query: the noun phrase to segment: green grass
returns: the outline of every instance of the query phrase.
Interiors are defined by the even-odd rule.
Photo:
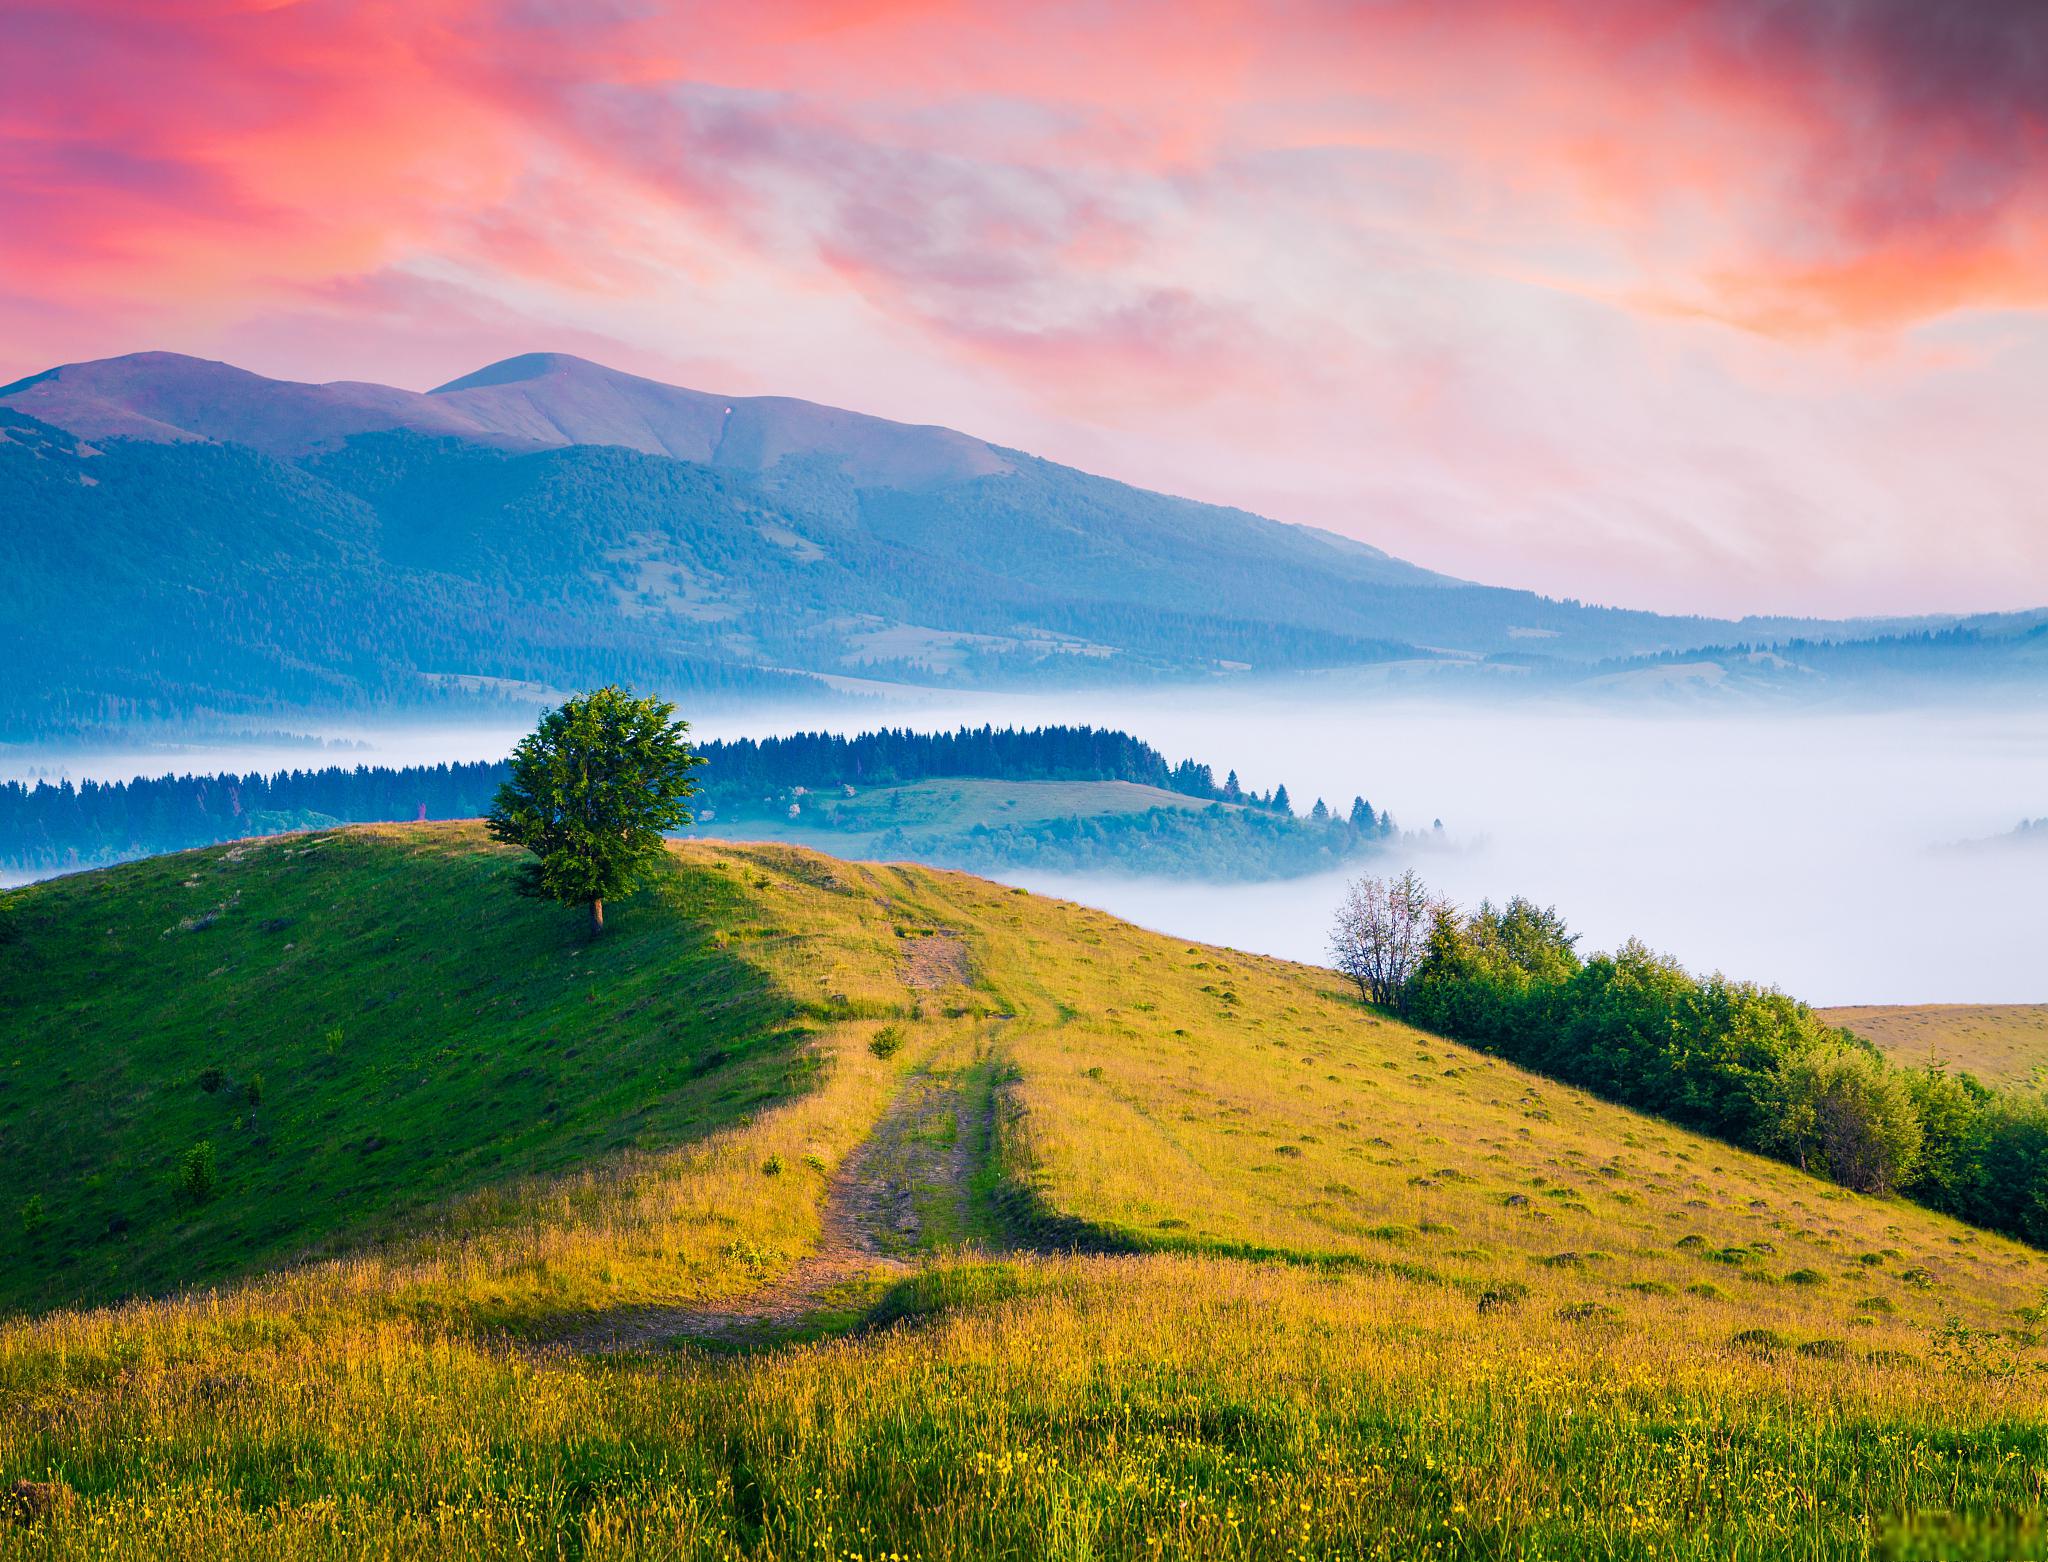
[[[797,801],[803,811],[795,822],[787,819],[787,804],[720,810],[762,824],[832,831],[836,837],[861,842],[896,828],[945,833],[964,831],[978,824],[1031,825],[1062,818],[1138,813],[1154,808],[1199,811],[1209,803],[1161,788],[1120,781],[1018,781],[971,778],[945,778],[859,790],[850,798],[835,790],[820,791]]]
[[[2037,1090],[2048,1088],[2048,1004],[1982,1005],[1943,1005],[1842,1007],[1820,1011],[1823,1018],[1869,1039],[1906,1067],[1938,1064],[1970,1073],[1987,1083]]]
[[[627,919],[617,938],[590,945],[556,911],[505,895],[504,855],[467,834],[441,831],[406,839],[351,832],[155,859],[119,870],[117,895],[91,877],[59,881],[28,897],[20,947],[0,969],[0,1126],[11,1152],[0,1160],[0,1207],[10,1219],[29,1197],[42,1199],[43,1227],[0,1268],[0,1306],[97,1299],[206,1281],[258,1267],[322,1239],[360,1236],[402,1213],[511,1175],[569,1170],[614,1151],[672,1144],[730,1124],[782,1091],[805,1034],[794,1007],[748,963],[741,891],[730,876],[677,864],[660,889],[689,914]],[[179,1196],[178,1163],[199,1142],[214,1147],[220,1186],[203,1205]]]
[[[579,1047],[551,1086],[583,1126],[571,1148],[507,1122],[442,1125],[467,1157],[418,1167],[413,1187],[294,1199],[294,1178],[222,1153],[221,1192],[198,1213],[165,1204],[171,1234],[207,1222],[214,1264],[255,1208],[286,1224],[241,1269],[317,1244],[329,1253],[166,1302],[28,1315],[0,1325],[0,1480],[61,1481],[75,1501],[31,1528],[0,1527],[0,1553],[42,1556],[581,1556],[1827,1557],[2036,1555],[2048,1544],[2043,1262],[2034,1252],[1899,1203],[1875,1201],[1564,1089],[1358,1008],[1327,972],[1177,941],[955,873],[851,866],[780,847],[680,846],[670,883],[621,906],[598,947],[578,943],[575,914],[513,901],[507,856],[463,826],[357,832],[118,869],[16,894],[24,940],[0,950],[13,1007],[0,1032],[42,1081],[5,1119],[8,1147],[72,1143],[48,1120],[95,1105],[88,1077],[173,1078],[207,1055],[196,1039],[159,1069],[158,1034],[185,1035],[232,994],[238,1034],[287,1037],[310,998],[363,1001],[410,974],[410,1020],[370,1032],[315,1110],[274,1120],[279,1162],[321,1168],[330,1121],[363,1132],[428,1044],[462,1019],[469,1052],[531,1032]],[[817,1242],[832,1171],[876,1123],[921,1173],[912,1270],[833,1292],[812,1318],[723,1347],[588,1358],[547,1344],[592,1317],[738,1294],[773,1281]],[[158,1287],[181,1273],[179,1252],[70,1233],[70,1264],[38,1259],[28,1302]],[[194,1131],[192,1091],[170,1085],[115,1099],[120,1142],[155,1171]],[[262,980],[262,920],[297,917],[302,966]],[[11,1153],[57,1214],[89,1206],[58,1164]],[[188,954],[268,894],[236,959]],[[414,916],[441,954],[400,961],[378,928]],[[162,931],[230,894],[243,898],[203,933]],[[710,1048],[734,1061],[680,1082],[662,1070]],[[89,952],[106,927],[132,928],[122,962]],[[62,974],[66,999],[44,998],[30,970]]]
[[[1378,838],[1261,808],[1196,799],[1155,787],[1116,781],[1018,781],[948,778],[860,790],[852,798],[832,789],[798,798],[736,799],[721,793],[711,805],[715,816],[690,832],[697,838],[784,841],[853,857],[911,860],[971,870],[1029,867],[1233,880],[1293,877],[1329,870],[1372,850]]]

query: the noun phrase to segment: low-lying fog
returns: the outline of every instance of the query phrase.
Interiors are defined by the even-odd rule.
[[[1559,906],[1590,948],[1610,947],[1631,933],[1693,965],[1774,983],[1814,1003],[2048,1000],[2048,850],[1958,846],[2048,813],[2048,713],[1969,710],[1840,714],[1650,713],[1531,703],[1495,707],[1276,694],[1144,690],[945,698],[699,722],[704,738],[822,727],[1087,722],[1130,729],[1176,760],[1189,754],[1259,790],[1283,782],[1302,811],[1319,795],[1341,810],[1359,793],[1411,831],[1444,820],[1444,838],[1395,854],[1460,903],[1521,893]],[[1341,876],[1244,886],[1020,873],[1013,881],[1100,906],[1181,936],[1318,961]],[[41,772],[84,776],[502,757],[519,732],[502,725],[361,732],[359,749],[262,746],[52,759],[17,753],[0,762],[0,778]]]

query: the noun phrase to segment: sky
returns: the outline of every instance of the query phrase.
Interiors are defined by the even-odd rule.
[[[1365,0],[1260,4],[728,0],[0,0],[0,382],[62,363],[152,348],[200,354],[294,380],[366,379],[424,389],[512,353],[553,349],[714,392],[787,394],[968,432],[1132,482],[1344,531],[1435,569],[1569,597],[1670,610],[1892,615],[2048,604],[2048,2],[2033,0]]]

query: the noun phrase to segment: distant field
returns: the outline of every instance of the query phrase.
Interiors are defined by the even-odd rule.
[[[817,791],[797,801],[798,817],[788,817],[788,803],[720,809],[718,819],[698,826],[693,833],[716,839],[744,826],[748,838],[803,839],[829,833],[840,849],[858,848],[893,828],[938,833],[963,831],[981,823],[1027,825],[1063,818],[1139,813],[1155,808],[1196,811],[1209,807],[1208,801],[1152,786],[1120,781],[989,780],[972,778],[945,778],[859,790],[850,798],[837,789]]]
[[[788,842],[850,857],[924,862],[979,871],[1034,867],[1169,877],[1250,880],[1297,877],[1341,866],[1373,851],[1381,839],[1345,824],[1346,801],[1328,822],[1131,782],[944,778],[861,789],[823,788],[796,798],[782,792],[755,802],[723,794],[690,833],[697,838]]]
[[[1856,1032],[1907,1065],[1941,1063],[1970,1072],[1983,1081],[2039,1089],[2048,1088],[2048,1005],[1962,1005],[1839,1007],[1820,1011],[1827,1020]]]
[[[1146,933],[1105,914],[950,872],[855,865],[780,846],[679,845],[655,888],[617,904],[605,938],[586,944],[576,914],[514,897],[516,857],[470,825],[364,828],[191,853],[41,884],[0,899],[0,1275],[0,1494],[36,1482],[37,1526],[0,1532],[0,1554],[45,1557],[1081,1557],[1836,1558],[2041,1555],[2048,1487],[2042,1254],[1900,1202],[1876,1200],[1589,1097],[1363,1009],[1331,972]],[[214,1290],[118,1308],[38,1310],[222,1278]],[[212,1183],[183,1187],[189,1149],[214,1146]]]

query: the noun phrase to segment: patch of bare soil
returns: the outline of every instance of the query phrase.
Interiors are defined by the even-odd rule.
[[[916,989],[933,990],[968,984],[972,977],[965,943],[955,935],[936,933],[914,940],[906,952],[900,966],[900,977],[906,985]]]

